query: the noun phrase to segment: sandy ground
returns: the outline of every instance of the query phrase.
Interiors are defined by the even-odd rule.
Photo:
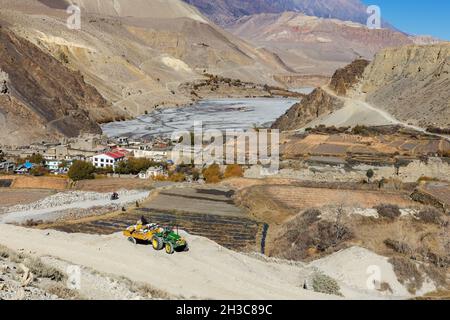
[[[122,235],[101,236],[78,234],[69,234],[53,231],[26,229],[9,225],[0,225],[0,243],[16,250],[23,248],[40,256],[54,256],[77,265],[86,266],[105,273],[126,277],[133,281],[145,282],[157,288],[163,289],[174,295],[181,295],[188,298],[241,299],[324,299],[333,297],[315,293],[301,289],[301,269],[286,264],[267,263],[226,249],[205,238],[186,236],[191,248],[190,252],[168,255],[164,252],[158,252],[147,246],[135,246],[126,241]]]
[[[190,251],[168,255],[161,251],[155,251],[148,246],[134,245],[125,240],[121,233],[106,236],[79,234],[69,234],[55,231],[30,229],[9,225],[0,225],[0,243],[15,250],[23,249],[37,256],[54,257],[84,267],[115,276],[124,276],[131,280],[148,284],[169,294],[186,298],[237,299],[336,299],[340,297],[316,293],[310,290],[305,290],[301,287],[318,269],[336,276],[346,298],[357,299],[407,298],[408,296],[397,281],[390,266],[384,257],[378,256],[364,249],[351,248],[316,262],[310,266],[298,263],[242,254],[226,249],[207,239],[183,233],[190,245]],[[394,295],[389,296],[376,290],[367,289],[367,266],[380,265],[382,269],[382,281],[387,281],[394,290]]]
[[[28,205],[14,207],[9,209],[8,212],[0,216],[0,222],[5,223],[21,223],[30,219],[47,221],[58,218],[61,212],[72,209],[86,209],[98,207],[103,207],[111,205],[126,205],[137,201],[141,201],[149,196],[150,191],[119,191],[119,199],[115,201],[110,200],[110,194],[103,194],[101,193],[95,194],[79,192],[60,193]]]

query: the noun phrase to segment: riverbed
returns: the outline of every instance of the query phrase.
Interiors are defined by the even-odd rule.
[[[169,136],[174,132],[187,130],[190,131],[193,127],[195,121],[201,121],[205,130],[212,129],[224,130],[229,129],[239,129],[246,130],[255,127],[269,127],[278,117],[282,115],[293,105],[299,101],[298,99],[278,98],[249,98],[247,99],[223,99],[207,100],[201,101],[193,105],[180,108],[168,108],[156,110],[147,115],[144,115],[132,120],[126,121],[109,123],[102,126],[103,132],[109,137],[150,138],[157,136]]]

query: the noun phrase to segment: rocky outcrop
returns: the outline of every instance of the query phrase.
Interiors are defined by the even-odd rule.
[[[9,80],[8,74],[4,72],[0,69],[0,94],[7,94],[9,93],[9,89],[8,88],[7,83]]]
[[[369,61],[362,59],[358,59],[353,62],[345,67],[337,70],[334,74],[331,80],[329,87],[333,90],[339,95],[346,95],[348,90],[358,83],[364,72],[365,68],[369,65]]]
[[[343,107],[343,102],[327,93],[322,88],[317,88],[300,102],[291,107],[285,114],[276,120],[272,127],[274,129],[278,129],[282,131],[296,130],[301,128],[310,122],[322,116],[333,112]]]
[[[399,120],[424,127],[432,126],[443,127],[450,127],[450,43],[440,43],[440,44],[420,46],[416,45],[386,49],[377,54],[374,60],[364,71],[361,89],[367,94],[368,102],[389,112]]]
[[[73,137],[83,132],[92,133],[101,133],[101,129],[97,123],[114,118],[115,113],[113,109],[93,87],[85,83],[81,74],[72,71],[28,41],[18,36],[4,26],[0,30],[0,68],[9,80],[3,79],[2,91],[10,93],[0,100],[0,113],[2,125],[0,139],[0,143],[12,142],[16,144],[27,143],[52,136],[53,140],[59,136]],[[14,141],[10,141],[12,137]]]

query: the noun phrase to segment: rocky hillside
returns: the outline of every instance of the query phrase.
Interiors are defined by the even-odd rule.
[[[277,56],[264,49],[259,49],[221,29],[204,17],[193,7],[179,0],[126,0],[104,1],[90,0],[74,1],[81,6],[81,30],[70,30],[66,25],[67,14],[62,4],[73,1],[41,0],[0,0],[1,11],[0,17],[11,23],[12,29],[67,65],[71,69],[79,71],[88,83],[94,86],[105,98],[130,116],[142,115],[158,106],[176,106],[192,102],[193,97],[178,90],[181,84],[205,78],[205,73],[262,84],[279,85],[273,78],[273,74],[290,72]]]
[[[14,144],[29,143],[37,140],[48,139],[53,140],[60,136],[77,136],[82,132],[99,133],[102,131],[97,123],[114,119],[114,115],[119,115],[103,98],[95,88],[85,83],[82,75],[67,68],[59,61],[45,53],[36,46],[2,26],[0,30],[0,72],[1,76],[0,113],[0,144]]]
[[[208,0],[183,0],[197,7],[201,12],[220,25],[226,25],[244,16],[262,13],[280,13],[286,11],[294,11],[303,13],[314,16],[328,18],[338,18],[336,19],[365,23],[367,19],[366,6],[359,0],[216,0],[212,2]]]
[[[331,76],[336,69],[342,67],[356,59],[362,58],[371,60],[378,51],[384,48],[400,46],[414,43],[414,39],[400,32],[388,29],[371,30],[362,24],[334,19],[324,19],[306,15],[296,12],[285,12],[278,14],[259,14],[243,17],[227,27],[232,33],[257,45],[273,51],[291,68],[300,74],[320,74]]]
[[[287,131],[299,129],[303,127],[310,122],[322,116],[333,112],[343,107],[343,103],[338,99],[325,92],[322,88],[317,88],[300,102],[291,107],[284,115],[277,119],[275,123],[272,126],[273,129],[278,129],[281,131]]]
[[[338,69],[334,74],[330,82],[329,87],[339,95],[346,95],[348,90],[359,82],[364,72],[365,68],[369,65],[369,61],[362,59],[358,59],[343,68]]]
[[[426,46],[409,46],[384,50],[377,54],[374,60],[365,70],[362,82],[362,91],[367,93],[367,101],[372,104],[389,112],[399,120],[424,127],[431,126],[450,127],[450,42]]]

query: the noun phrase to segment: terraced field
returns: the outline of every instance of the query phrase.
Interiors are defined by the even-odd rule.
[[[72,233],[105,234],[111,234],[121,231],[130,225],[135,224],[138,219],[143,215],[148,221],[164,225],[177,226],[191,234],[206,237],[225,247],[232,249],[239,250],[250,247],[253,249],[258,248],[257,238],[264,225],[248,218],[217,215],[166,212],[156,211],[146,208],[136,209],[133,213],[118,216],[110,218],[81,223],[70,224],[55,226],[54,229],[61,231]]]
[[[206,237],[228,248],[239,250],[249,247],[253,249],[260,247],[259,240],[264,224],[252,219],[242,209],[235,205],[233,199],[234,191],[227,188],[218,187],[214,188],[200,187],[185,188],[164,190],[159,192],[148,202],[135,209],[130,213],[118,215],[98,220],[55,226],[55,229],[68,232],[76,232],[96,234],[110,234],[120,231],[133,224],[142,216],[151,222],[169,226],[176,226],[192,234]]]

